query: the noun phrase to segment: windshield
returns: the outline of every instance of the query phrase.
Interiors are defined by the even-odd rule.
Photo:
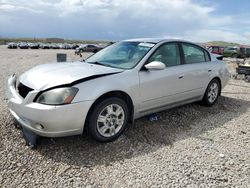
[[[85,62],[90,63],[94,63],[106,66],[108,66],[116,68],[126,69],[130,69],[136,66],[139,62],[146,54],[155,44],[151,43],[139,42],[120,42],[118,43],[117,43],[107,47],[93,55],[88,58]]]

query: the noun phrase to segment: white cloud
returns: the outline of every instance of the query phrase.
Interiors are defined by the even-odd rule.
[[[0,10],[3,11],[13,11],[17,8],[15,6],[8,4],[4,4],[0,5]]]
[[[244,34],[244,33],[240,35],[239,34],[228,31],[212,29],[203,29],[201,30],[189,31],[185,33],[186,38],[190,40],[194,40],[200,42],[204,42],[213,40],[218,41],[231,41],[245,44],[249,42],[249,38],[247,38],[247,34]]]
[[[23,5],[19,3],[10,3],[7,1],[3,0],[1,1],[0,2],[0,11],[4,13],[4,12],[7,13],[11,13],[21,11],[26,11],[34,13],[41,13],[42,11],[38,9],[36,9],[33,7]]]
[[[138,37],[155,37],[172,36],[190,39],[195,41],[220,40],[250,42],[249,34],[241,34],[233,28],[240,20],[241,24],[249,21],[245,19],[237,19],[232,16],[215,16],[216,7],[209,4],[199,3],[189,0],[102,0],[0,0],[0,16],[5,18],[4,22],[0,20],[0,26],[3,30],[5,35],[10,33],[22,35],[23,34],[33,36],[35,35],[45,37],[48,35],[75,38],[89,38],[118,39]],[[23,23],[22,27],[17,24],[21,19]],[[6,20],[10,23],[6,25]]]

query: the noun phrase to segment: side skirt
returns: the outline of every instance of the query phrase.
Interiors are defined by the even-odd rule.
[[[133,119],[137,119],[139,118],[150,114],[159,112],[164,111],[168,109],[169,109],[180,106],[187,104],[189,104],[195,102],[200,101],[202,100],[202,96],[197,96],[199,97],[194,97],[187,100],[185,100],[177,102],[164,105],[160,106],[159,107],[150,109],[151,110],[139,111],[136,115],[135,113],[135,118]]]

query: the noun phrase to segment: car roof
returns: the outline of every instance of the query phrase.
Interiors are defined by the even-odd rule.
[[[131,39],[125,40],[123,41],[134,42],[146,42],[153,43],[157,43],[165,39],[159,38],[134,38],[136,39]]]
[[[205,47],[200,44],[199,44],[192,42],[180,39],[174,39],[158,38],[137,38],[133,39],[124,40],[122,41],[131,42],[139,42],[154,43],[156,44],[162,42],[184,42],[198,46],[202,48],[208,52],[209,52]]]
[[[153,43],[166,42],[177,41],[184,42],[193,43],[191,42],[179,39],[175,39],[159,38],[134,38],[136,39],[131,39],[125,40],[123,41],[132,42],[144,42]]]

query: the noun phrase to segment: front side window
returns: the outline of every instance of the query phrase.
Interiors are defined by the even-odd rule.
[[[185,43],[183,44],[182,45],[184,54],[185,62],[186,64],[197,63],[206,62],[206,58],[207,59],[205,54],[206,54],[205,50],[204,50],[201,48],[197,46],[191,44],[187,44]]]
[[[137,42],[123,41],[125,42],[116,43],[103,49],[92,56],[91,56],[84,62],[91,63],[97,63],[104,66],[108,66],[116,68],[126,69],[130,69],[136,66],[139,62],[150,50],[155,44],[153,43],[141,42]]]
[[[157,61],[159,61],[163,63],[168,67],[171,66],[180,65],[180,57],[179,48],[177,44],[175,43],[168,43],[161,46],[155,51],[151,57],[150,57],[148,62]]]

